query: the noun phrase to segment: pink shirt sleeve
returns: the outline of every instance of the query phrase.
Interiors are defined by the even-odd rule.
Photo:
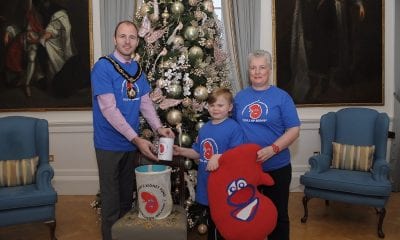
[[[116,106],[115,96],[111,93],[106,93],[108,94],[102,94],[97,96],[97,97],[99,104],[100,109],[103,115],[112,126],[126,138],[130,141],[138,135],[134,130],[127,122],[124,117]]]
[[[100,108],[103,115],[112,126],[126,138],[130,141],[138,135],[134,130],[127,122],[124,117],[116,106],[115,96],[110,93],[97,96]],[[158,116],[151,100],[148,94],[141,97],[141,101],[140,110],[143,116],[147,121],[152,129],[155,131],[162,126],[161,122]]]
[[[146,119],[153,131],[155,131],[162,126],[161,122],[158,116],[152,101],[149,96],[149,94],[147,94],[141,97],[141,101],[140,110],[144,118]]]

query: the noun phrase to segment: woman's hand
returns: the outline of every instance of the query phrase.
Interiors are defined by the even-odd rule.
[[[275,153],[273,150],[272,146],[268,146],[266,147],[265,147],[261,149],[257,152],[257,161],[259,162],[263,162],[267,160],[276,154]]]

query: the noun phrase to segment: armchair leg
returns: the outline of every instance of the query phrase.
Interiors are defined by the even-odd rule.
[[[56,236],[55,235],[56,224],[56,220],[50,220],[52,221],[48,221],[44,223],[49,227],[51,240],[57,240]]]
[[[377,228],[378,232],[378,236],[381,238],[384,238],[385,237],[385,233],[384,235],[382,228],[383,222],[383,220],[386,214],[386,210],[387,209],[383,208],[379,210],[377,208],[377,213],[379,214],[378,229]]]
[[[304,223],[307,221],[308,215],[308,205],[307,207],[308,202],[310,199],[310,197],[304,196],[302,200],[304,209],[304,215],[301,219],[301,222]]]

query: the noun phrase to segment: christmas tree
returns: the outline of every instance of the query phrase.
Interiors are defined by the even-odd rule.
[[[226,55],[222,48],[222,25],[214,14],[214,6],[212,0],[145,0],[135,15],[134,21],[139,28],[138,33],[141,40],[135,58],[139,61],[153,88],[150,97],[155,104],[160,117],[164,124],[174,129],[177,134],[177,144],[190,148],[197,135],[198,131],[209,117],[206,107],[206,102],[208,95],[214,88],[223,87],[230,88],[230,83],[228,79],[228,67]],[[141,132],[142,136],[148,139],[152,139],[153,133],[143,120]],[[193,180],[195,173],[191,169],[193,164],[188,158],[185,163],[189,178]],[[186,205],[190,205],[193,200],[193,196],[189,196]],[[195,223],[189,223],[192,228]]]

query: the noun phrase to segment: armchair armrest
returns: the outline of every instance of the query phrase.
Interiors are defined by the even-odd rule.
[[[319,173],[323,172],[330,168],[331,162],[331,157],[327,155],[323,154],[318,154],[320,155],[316,155],[309,158],[309,163],[311,167],[310,172]]]
[[[376,159],[374,162],[374,163],[371,170],[372,176],[372,178],[376,181],[380,181],[389,179],[388,178],[389,170],[390,170],[389,166],[386,160],[384,159]]]
[[[47,163],[43,163],[41,164],[40,164],[37,170],[36,177],[36,184],[38,189],[43,190],[52,189],[51,181],[54,175],[54,171],[51,166]]]

